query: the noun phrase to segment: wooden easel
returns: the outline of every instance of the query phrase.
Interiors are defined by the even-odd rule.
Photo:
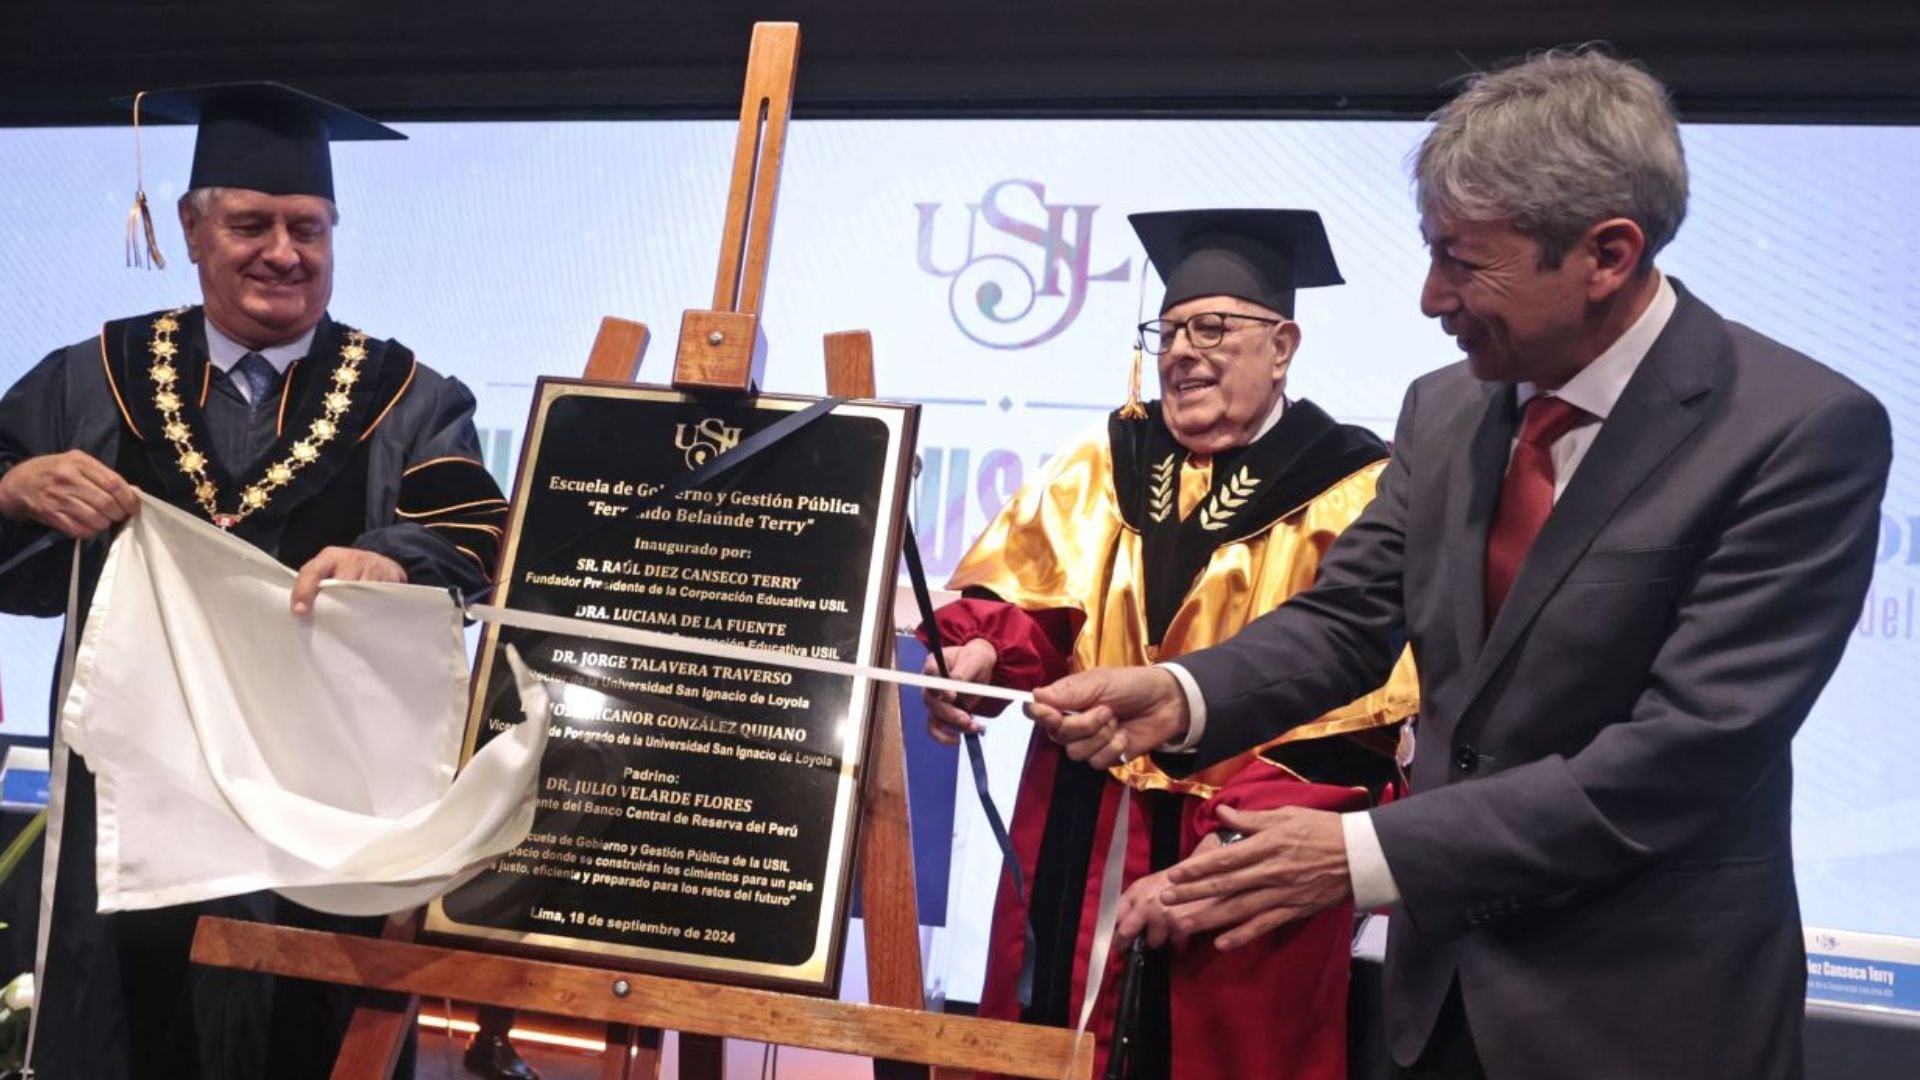
[[[529,1012],[575,1016],[608,1024],[601,1080],[645,1080],[658,1076],[662,1031],[680,1031],[680,1076],[720,1080],[727,1037],[874,1057],[882,1077],[952,1069],[1089,1080],[1094,1058],[1093,1036],[1072,1031],[925,1012],[901,722],[897,694],[890,688],[878,692],[861,802],[860,865],[870,1004],[862,1005],[776,992],[416,944],[412,926],[393,926],[381,940],[203,917],[190,954],[194,962],[364,987],[378,992],[355,1010],[332,1080],[383,1080],[391,1074],[422,996],[508,1006]],[[713,307],[684,313],[671,384],[682,391],[745,393],[757,388],[764,358],[758,322],[799,45],[797,23],[759,23],[753,31]],[[643,323],[603,318],[584,373],[590,379],[633,382],[650,336]],[[825,335],[827,390],[832,397],[869,398],[875,395],[871,335],[856,331]]]

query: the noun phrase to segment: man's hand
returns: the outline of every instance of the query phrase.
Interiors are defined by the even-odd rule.
[[[331,546],[323,549],[301,567],[292,591],[291,610],[296,617],[310,614],[322,580],[367,581],[405,583],[407,579],[404,569],[394,560],[374,552],[347,547]]]
[[[128,519],[139,510],[138,491],[115,471],[84,451],[73,450],[24,459],[0,477],[0,515],[12,520],[37,522],[74,539],[89,539]]]
[[[923,695],[930,736],[943,745],[956,745],[963,733],[982,733],[983,727],[971,714],[978,704],[978,697],[925,688]],[[951,679],[969,682],[988,682],[997,662],[997,652],[991,643],[983,639],[976,639],[963,645],[946,647],[942,651]],[[924,674],[938,675],[938,665],[930,655],[922,669]]]
[[[1222,950],[1241,946],[1279,927],[1353,898],[1342,825],[1338,813],[1289,807],[1268,811],[1241,811],[1223,806],[1218,813],[1223,824],[1244,834],[1244,839],[1179,863],[1167,872],[1173,884],[1159,899],[1169,910],[1174,933],[1188,935],[1225,929],[1214,943]]]
[[[1184,949],[1189,935],[1179,922],[1181,915],[1191,921],[1199,911],[1216,901],[1201,901],[1178,910],[1168,907],[1162,900],[1170,885],[1170,868],[1139,879],[1121,897],[1115,935],[1119,942],[1144,935],[1148,946],[1158,947],[1171,941],[1177,949]],[[1218,835],[1209,835],[1201,840],[1190,858],[1205,854],[1221,846]]]
[[[1185,735],[1190,722],[1185,694],[1173,675],[1157,666],[1122,668],[1098,668],[1076,674],[1035,691],[1035,702],[1027,707],[1027,712],[1072,759],[1103,769],[1154,750]]]

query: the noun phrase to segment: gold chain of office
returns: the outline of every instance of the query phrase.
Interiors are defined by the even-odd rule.
[[[178,370],[174,362],[178,349],[173,338],[179,327],[179,317],[190,308],[183,307],[159,316],[153,324],[148,374],[154,389],[154,403],[163,418],[162,433],[173,447],[180,470],[194,482],[194,497],[215,525],[228,530],[268,504],[273,493],[291,482],[300,470],[319,458],[322,448],[340,433],[340,420],[352,407],[351,390],[360,377],[359,365],[366,357],[366,333],[348,327],[337,365],[331,374],[332,388],[323,399],[323,415],[313,420],[305,437],[293,443],[287,457],[268,466],[260,479],[242,489],[237,508],[229,514],[218,510],[218,487],[207,474],[208,457],[193,444],[191,428],[183,419]]]

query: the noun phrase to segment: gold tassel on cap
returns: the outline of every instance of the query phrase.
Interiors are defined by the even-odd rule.
[[[133,123],[136,145],[136,193],[134,203],[128,214],[125,244],[126,265],[131,268],[165,269],[166,261],[158,246],[148,201],[144,191],[139,133],[140,105],[146,91],[135,94],[133,106]]]
[[[1149,417],[1140,399],[1140,384],[1143,355],[1142,343],[1136,331],[1127,401],[1118,411],[1119,418],[1129,420],[1143,420]],[[1147,268],[1143,260],[1139,298],[1136,312],[1137,316],[1144,313],[1144,300],[1146,288]]]
[[[1140,383],[1143,354],[1141,346],[1137,342],[1133,351],[1132,364],[1127,401],[1118,412],[1119,418],[1130,420],[1143,420],[1149,416],[1140,399]]]

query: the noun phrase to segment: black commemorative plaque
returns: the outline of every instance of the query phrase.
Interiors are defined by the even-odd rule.
[[[432,905],[427,931],[535,950],[617,956],[648,966],[791,989],[831,992],[836,982],[873,685],[862,678],[643,647],[588,637],[490,625],[482,637],[466,754],[521,718],[519,697],[501,650],[512,643],[546,684],[555,709],[532,835],[495,867]],[[663,497],[662,489],[813,401],[774,395],[694,397],[659,388],[542,379],[537,388],[495,603],[519,610],[833,660],[873,664],[883,658],[917,411],[913,407],[866,402],[841,406],[704,485]]]

